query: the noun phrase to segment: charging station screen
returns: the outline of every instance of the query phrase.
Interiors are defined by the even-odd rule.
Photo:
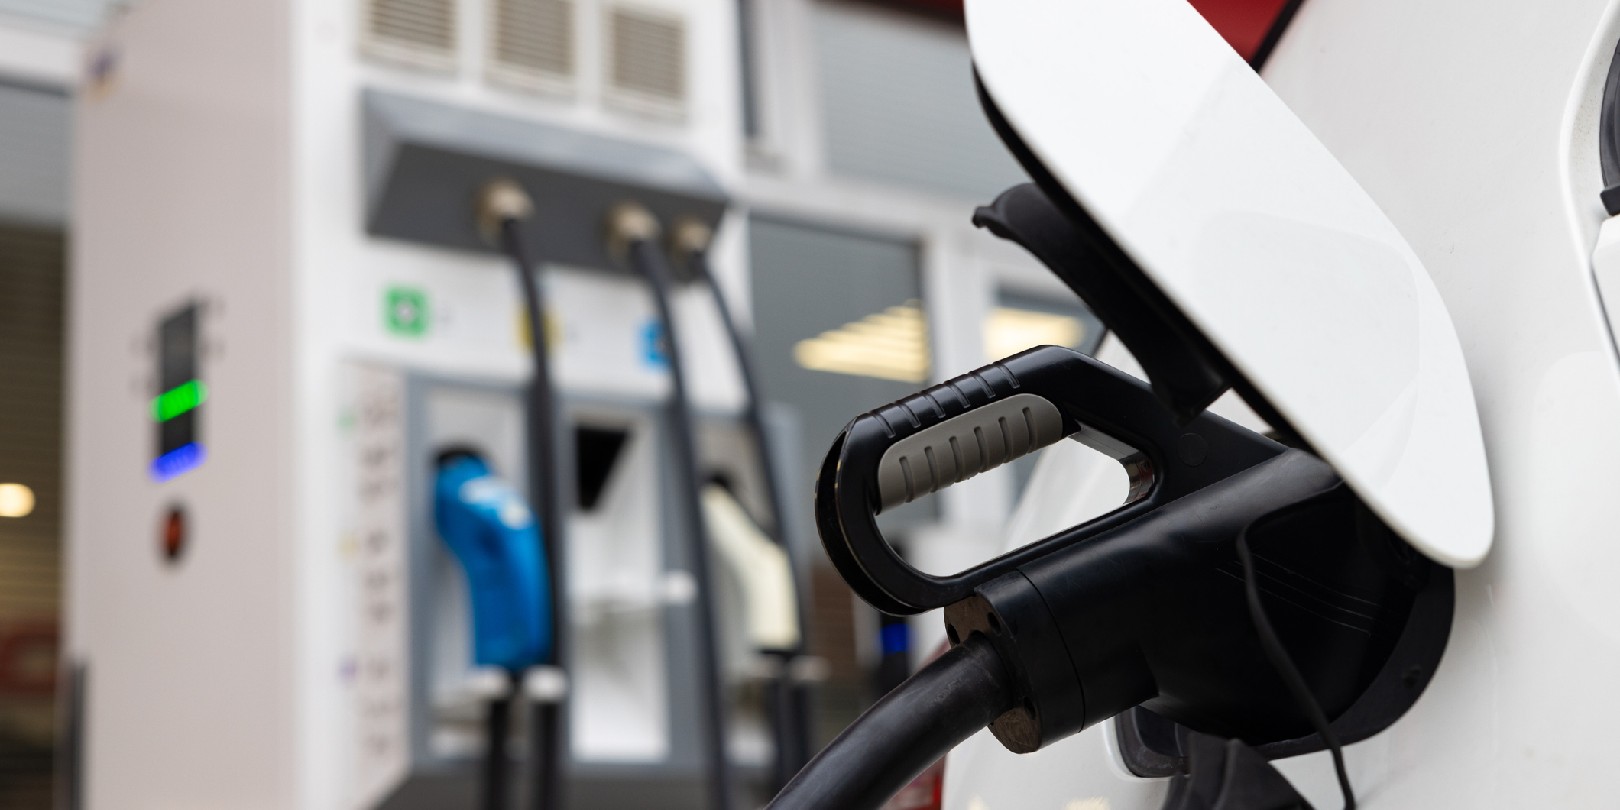
[[[190,304],[164,318],[158,326],[158,391],[151,401],[151,416],[156,426],[156,451],[150,467],[151,476],[158,481],[168,480],[194,468],[203,461],[204,451],[198,435],[200,407],[207,397],[207,390],[198,373],[199,313],[197,304]]]

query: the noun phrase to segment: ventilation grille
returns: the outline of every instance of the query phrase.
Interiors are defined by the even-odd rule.
[[[574,18],[575,4],[570,0],[491,0],[490,26],[491,56],[489,74],[491,81],[530,89],[568,89],[575,71]]]
[[[650,113],[679,117],[684,116],[687,97],[687,34],[685,22],[681,17],[666,12],[621,7],[612,9],[608,17],[608,62],[607,69],[608,99],[615,104]]]
[[[424,68],[449,71],[455,67],[457,33],[455,0],[367,0],[363,49],[369,56]]]

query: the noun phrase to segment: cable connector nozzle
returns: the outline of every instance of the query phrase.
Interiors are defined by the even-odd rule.
[[[678,257],[701,254],[707,250],[713,238],[714,233],[712,228],[700,220],[688,217],[679,221],[672,230],[670,242],[672,252]]]
[[[499,244],[501,227],[505,221],[522,222],[533,214],[534,206],[531,198],[517,182],[504,178],[488,182],[480,191],[477,206],[477,220],[480,233],[490,244]]]
[[[633,202],[620,204],[611,210],[606,221],[609,248],[612,254],[621,261],[628,257],[630,246],[637,242],[650,242],[657,239],[661,230],[658,220],[649,210],[639,204]]]

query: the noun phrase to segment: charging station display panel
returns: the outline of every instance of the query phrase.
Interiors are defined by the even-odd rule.
[[[207,389],[199,374],[200,306],[192,301],[160,320],[157,331],[157,392],[151,403],[151,414],[156,430],[156,446],[150,469],[151,478],[158,481],[169,480],[194,468],[202,462],[205,452],[199,435],[200,409],[207,396]]]

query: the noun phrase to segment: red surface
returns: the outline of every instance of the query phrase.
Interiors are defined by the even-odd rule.
[[[43,697],[55,692],[60,641],[58,627],[54,620],[39,620],[12,625],[0,632],[0,696]]]
[[[1251,59],[1273,22],[1289,0],[1190,0],[1192,6],[1197,9],[1245,59]],[[926,14],[935,17],[961,20],[963,0],[867,0],[872,3]]]
[[[1273,22],[1287,3],[1287,0],[1190,0],[1192,6],[1200,12],[1213,27],[1223,35],[1236,51],[1246,59],[1251,59]]]

